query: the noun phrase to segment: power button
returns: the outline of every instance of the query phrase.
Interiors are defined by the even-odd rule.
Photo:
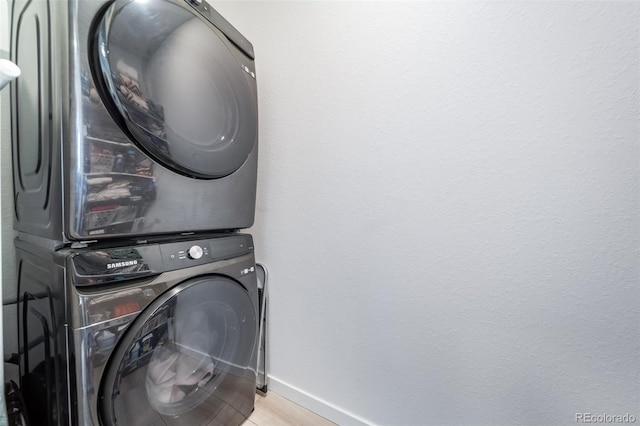
[[[200,259],[203,255],[203,248],[197,245],[193,245],[195,246],[190,247],[188,251],[188,257],[195,260]]]

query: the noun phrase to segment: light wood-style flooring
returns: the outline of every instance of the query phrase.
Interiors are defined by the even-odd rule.
[[[256,397],[255,410],[242,426],[331,426],[335,424],[313,412],[296,404],[272,391],[268,391],[265,397],[257,395]]]

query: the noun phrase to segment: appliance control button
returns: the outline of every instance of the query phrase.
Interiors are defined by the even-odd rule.
[[[188,251],[188,254],[189,258],[194,259],[200,259],[203,255],[203,248],[197,245],[193,245]]]

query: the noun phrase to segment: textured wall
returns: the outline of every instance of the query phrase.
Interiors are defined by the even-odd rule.
[[[575,424],[575,413],[633,414],[640,420],[639,253],[639,2],[269,2],[214,2],[213,5],[256,45],[261,122],[261,148],[258,217],[255,228],[257,256],[270,269],[271,388],[343,424],[363,422],[390,425]]]

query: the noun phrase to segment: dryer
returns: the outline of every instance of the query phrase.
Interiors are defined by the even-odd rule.
[[[11,20],[11,58],[23,69],[23,76],[12,85],[12,117],[15,208],[15,228],[21,232],[58,241],[77,241],[218,230],[235,230],[250,227],[254,222],[258,143],[257,92],[253,45],[204,0],[96,0],[44,1],[13,0]]]
[[[168,425],[181,426],[242,424],[254,409],[258,348],[258,288],[251,235],[237,234],[231,236],[213,236],[197,240],[163,241],[127,247],[102,246],[89,249],[51,251],[21,240],[16,240],[20,302],[19,309],[20,367],[21,384],[30,421],[39,425]]]

